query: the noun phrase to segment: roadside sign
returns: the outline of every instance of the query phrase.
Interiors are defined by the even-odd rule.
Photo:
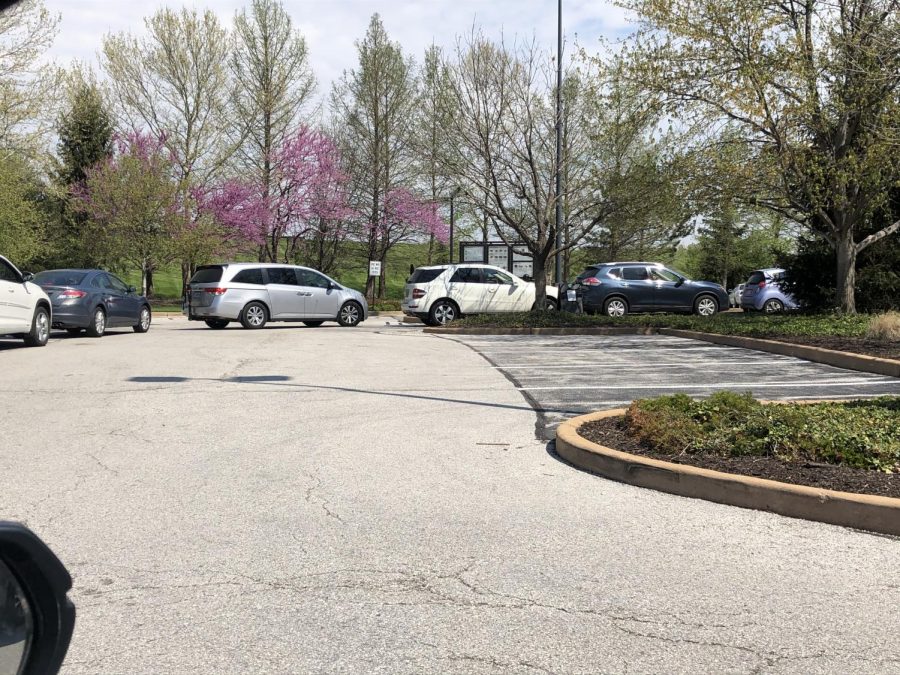
[[[379,261],[369,261],[369,276],[381,276],[382,263]]]

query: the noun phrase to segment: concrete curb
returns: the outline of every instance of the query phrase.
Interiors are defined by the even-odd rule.
[[[662,328],[657,331],[664,335],[694,339],[713,343],[746,348],[799,358],[842,368],[896,377],[900,377],[900,360],[881,358],[786,342],[764,339],[706,333],[676,329]]]
[[[488,327],[454,328],[430,327],[423,330],[427,333],[454,335],[653,335],[658,334],[691,339],[789,356],[846,369],[896,377],[900,378],[900,360],[881,358],[773,340],[699,332],[677,329],[649,327],[579,327],[557,328],[498,328]]]
[[[651,327],[576,327],[556,328],[552,327],[494,328],[487,327],[483,328],[475,327],[468,328],[438,327],[426,327],[423,332],[430,333],[453,335],[584,335],[653,335],[658,334],[658,329]]]
[[[625,414],[624,408],[579,416],[563,423],[557,428],[556,450],[559,455],[577,467],[623,483],[686,497],[697,498],[723,504],[771,512],[786,516],[892,535],[900,535],[900,499],[856,494],[815,488],[715,471],[657,460],[619,451],[596,444],[580,436],[578,430],[584,423]]]

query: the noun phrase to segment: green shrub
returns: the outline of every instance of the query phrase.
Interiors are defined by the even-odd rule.
[[[900,397],[888,397],[867,401],[807,404],[762,404],[750,395],[725,391],[717,393],[704,400],[694,400],[684,394],[634,401],[625,416],[629,432],[657,451],[667,454],[714,454],[722,456],[774,456],[791,463],[817,462],[845,465],[858,468],[900,472]]]

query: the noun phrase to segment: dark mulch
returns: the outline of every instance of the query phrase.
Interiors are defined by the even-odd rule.
[[[900,343],[870,340],[860,337],[839,337],[825,336],[811,337],[789,336],[775,336],[768,339],[811,346],[889,359],[900,360]]]
[[[725,457],[708,454],[670,454],[654,451],[637,439],[629,435],[623,417],[601,419],[582,425],[579,430],[581,436],[591,441],[613,449],[666,461],[719,471],[820,488],[847,492],[900,498],[900,474],[889,474],[835,465],[817,464],[789,464],[773,457]]]

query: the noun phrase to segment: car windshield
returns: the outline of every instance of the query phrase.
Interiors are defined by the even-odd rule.
[[[763,272],[759,271],[754,271],[746,282],[749,285],[759,284],[761,282],[765,280],[765,276]]]
[[[81,284],[87,273],[62,270],[50,270],[36,274],[34,278],[34,282],[41,286],[77,286]]]
[[[432,281],[438,277],[444,271],[443,268],[419,268],[414,270],[413,274],[408,278],[407,283],[413,284],[420,283],[427,283]]]
[[[593,267],[587,267],[576,279],[577,281],[581,281],[588,278],[596,276],[599,268]]]

